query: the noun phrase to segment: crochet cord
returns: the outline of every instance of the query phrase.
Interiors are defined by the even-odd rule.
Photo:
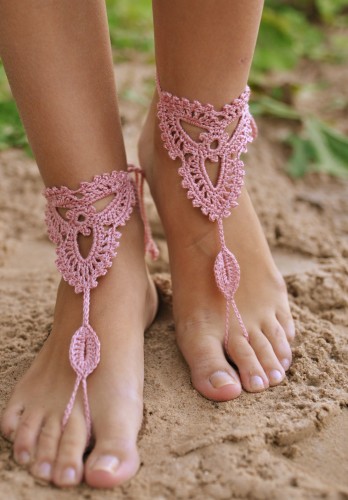
[[[90,288],[85,288],[83,294],[83,325],[85,326],[89,325],[89,321],[90,303]]]
[[[135,173],[135,182],[136,186],[140,213],[143,223],[144,227],[144,238],[145,252],[150,255],[152,260],[156,260],[159,255],[159,250],[153,238],[150,225],[145,208],[144,193],[144,182],[146,177],[144,171],[140,168],[133,165],[128,165],[128,171]]]
[[[234,275],[228,276],[229,282],[224,286],[226,286],[224,295],[226,299],[226,308],[225,327],[224,344],[227,354],[228,352],[229,330],[229,322],[230,312],[231,306],[234,312],[242,331],[244,337],[249,341],[249,336],[237,306],[234,299],[234,291],[239,287],[240,274],[239,265]],[[225,237],[224,233],[223,220],[220,218],[218,221],[219,236],[223,259],[224,259],[224,266],[226,270],[228,267],[228,263],[226,258],[227,252],[229,252],[225,242]]]

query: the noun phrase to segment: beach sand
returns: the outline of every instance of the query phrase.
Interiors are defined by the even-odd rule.
[[[285,152],[278,139],[284,125],[273,120],[258,120],[260,132],[258,140],[248,149],[246,181],[277,263],[286,279],[297,333],[293,348],[294,362],[284,383],[261,394],[244,393],[235,401],[218,403],[205,400],[191,387],[188,369],[175,344],[175,329],[171,312],[171,288],[166,245],[156,212],[148,197],[147,204],[155,236],[161,249],[161,258],[150,266],[161,292],[162,302],[157,319],[145,335],[145,358],[146,362],[144,419],[139,439],[142,462],[139,472],[130,482],[112,491],[97,491],[82,485],[75,489],[63,491],[36,481],[12,460],[10,443],[0,438],[0,500],[125,499],[129,500],[210,499],[292,500],[299,499],[348,499],[348,312],[348,237],[348,182],[320,174],[311,174],[303,180],[293,181],[284,172]],[[57,283],[60,279],[54,263],[54,248],[47,238],[43,218],[44,200],[40,193],[43,187],[35,162],[16,149],[0,152],[0,406],[4,406],[15,384],[30,364],[50,331]],[[122,118],[130,160],[136,161],[136,139],[145,110],[146,92],[153,69],[147,66],[139,69],[124,62],[118,74]],[[128,89],[131,84],[136,93],[130,95]]]

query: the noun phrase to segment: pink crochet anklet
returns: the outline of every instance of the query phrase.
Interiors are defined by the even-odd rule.
[[[47,200],[46,217],[49,239],[58,246],[56,264],[65,281],[74,287],[76,293],[83,293],[83,319],[81,327],[74,333],[71,341],[69,355],[70,363],[76,374],[76,381],[70,400],[67,405],[62,422],[63,429],[68,421],[74,405],[78,389],[81,383],[83,389],[84,409],[89,441],[92,433],[92,425],[87,390],[87,378],[96,368],[100,360],[100,342],[89,321],[90,303],[90,291],[98,285],[97,279],[106,273],[116,255],[121,235],[119,227],[124,226],[131,215],[134,207],[138,201],[145,228],[145,244],[154,259],[159,252],[152,239],[143,204],[142,184],[144,180],[140,170],[133,166],[129,168],[136,173],[136,186],[126,171],[113,171],[112,173],[95,176],[91,182],[82,182],[77,190],[71,190],[65,186],[45,188],[44,193]],[[78,243],[78,234],[85,236],[93,235],[93,241],[87,258],[82,257]],[[99,200],[110,196],[114,197],[106,207],[98,212],[94,205]],[[64,217],[59,213],[59,209],[63,209],[65,213]]]
[[[240,282],[240,269],[236,258],[226,246],[224,234],[223,219],[231,214],[231,209],[238,205],[237,200],[241,192],[245,171],[240,156],[247,151],[247,143],[256,138],[257,130],[256,125],[249,111],[248,103],[250,92],[248,85],[241,95],[218,111],[210,104],[203,104],[196,100],[192,102],[185,98],[180,98],[162,90],[157,78],[157,89],[159,97],[157,108],[161,137],[171,159],[179,158],[182,162],[178,172],[183,179],[181,184],[187,191],[187,197],[192,200],[193,206],[198,208],[213,222],[217,221],[221,248],[215,260],[214,271],[217,286],[226,299],[226,312],[224,346],[228,355],[229,323],[229,315],[232,307],[244,335],[248,340],[248,334],[235,302],[234,296]],[[216,185],[211,182],[205,166],[205,161],[220,162],[219,176]],[[200,133],[198,141],[193,140],[183,127],[183,122],[205,130]],[[232,136],[225,130],[232,122],[237,122]]]

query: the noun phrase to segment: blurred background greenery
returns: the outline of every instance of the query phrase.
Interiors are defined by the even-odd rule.
[[[312,82],[290,79],[289,83],[285,83],[281,76],[297,71],[305,64],[326,64],[339,65],[346,64],[348,57],[348,0],[266,0],[250,81],[253,91],[252,112],[257,116],[270,116],[275,120],[289,122],[289,133],[282,139],[289,149],[289,159],[286,169],[291,176],[302,176],[308,171],[325,171],[334,175],[348,175],[348,139],[336,129],[334,120],[325,122],[313,113],[298,111],[293,105],[296,95],[309,89],[313,92],[326,82]],[[154,64],[154,48],[152,22],[151,0],[106,0],[109,21],[110,35],[116,62],[136,59],[140,54],[150,64]],[[9,88],[3,67],[0,61],[0,150],[10,147],[22,148],[30,155],[30,149]],[[341,110],[348,111],[348,104],[344,99],[333,104]],[[130,90],[129,99],[137,99]]]

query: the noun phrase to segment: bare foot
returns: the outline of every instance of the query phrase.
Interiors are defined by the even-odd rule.
[[[95,487],[113,487],[132,477],[139,467],[139,459],[136,443],[143,412],[143,331],[153,320],[157,307],[157,298],[154,286],[148,275],[144,259],[142,222],[135,211],[123,229],[117,256],[107,274],[99,279],[99,286],[91,291],[91,323],[100,338],[101,346],[101,362],[88,380],[88,390],[93,426],[94,447],[85,465],[83,461],[87,435],[82,399],[81,389],[65,430],[61,430],[62,417],[74,386],[75,376],[68,359],[69,345],[73,333],[81,325],[82,311],[82,294],[76,295],[72,287],[62,281],[59,286],[52,332],[30,369],[17,385],[2,417],[1,428],[3,435],[13,441],[14,458],[18,463],[28,467],[33,475],[62,487],[76,485],[84,478],[89,485]]]
[[[285,283],[274,262],[260,224],[245,187],[239,199],[239,206],[233,209],[230,217],[224,220],[224,226],[227,246],[235,255],[241,267],[241,281],[235,299],[250,337],[250,343],[243,336],[235,316],[231,313],[228,351],[239,372],[239,376],[226,359],[223,347],[225,309],[225,299],[216,287],[213,269],[215,259],[220,248],[216,224],[211,223],[198,208],[194,208],[181,185],[181,178],[177,173],[181,162],[171,160],[163,146],[156,116],[156,95],[150,109],[139,143],[139,156],[142,167],[146,170],[152,193],[162,220],[168,242],[173,288],[173,305],[178,345],[190,367],[192,383],[201,394],[210,399],[221,401],[233,399],[239,395],[242,387],[249,392],[258,392],[281,383],[292,360],[289,342],[296,335],[289,307]]]

